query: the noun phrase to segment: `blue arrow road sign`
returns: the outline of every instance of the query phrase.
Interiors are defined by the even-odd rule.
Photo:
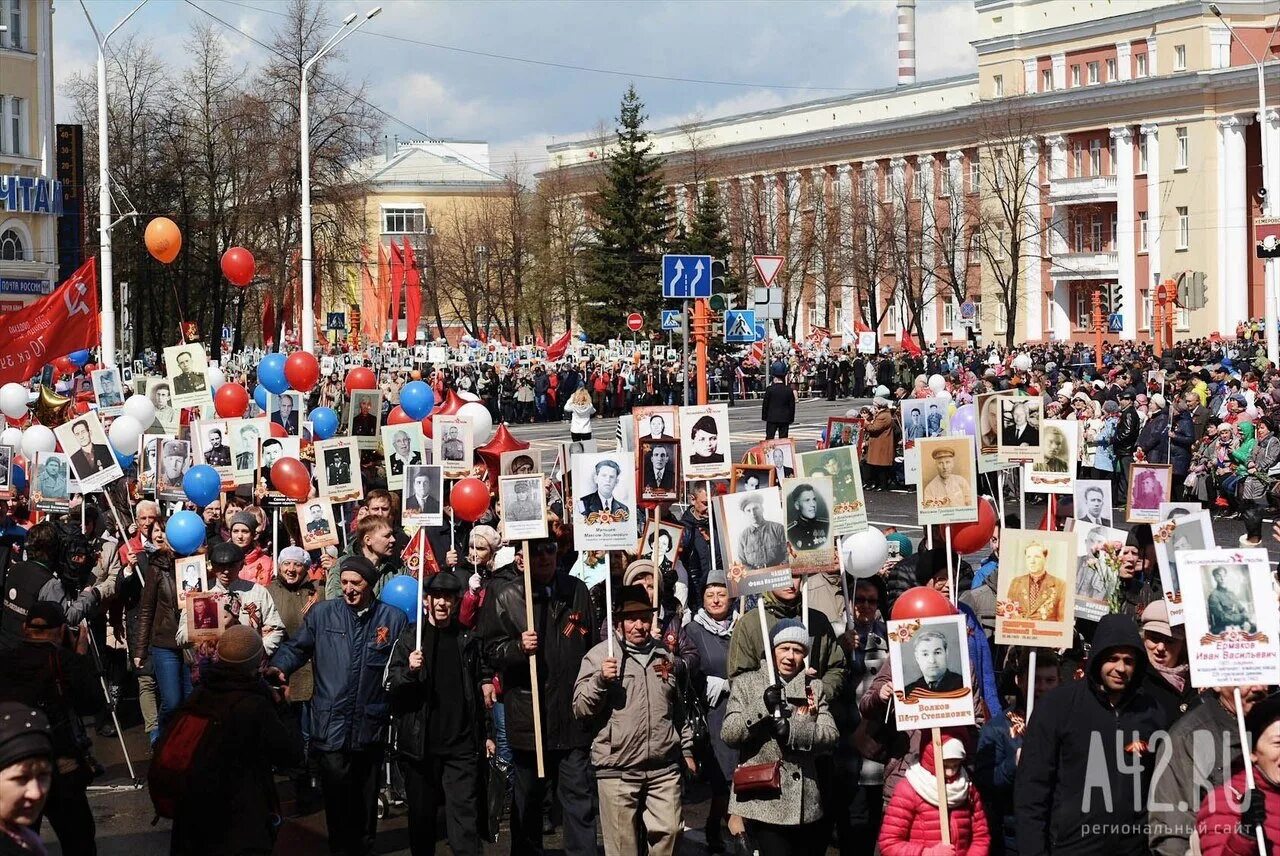
[[[711,273],[712,258],[708,255],[668,255],[663,256],[662,274],[663,278],[663,297],[669,299],[709,298],[712,292]]]
[[[757,321],[755,324],[755,333],[757,342],[768,340],[768,326],[767,321]]]
[[[682,327],[682,310],[677,310],[663,309],[661,312],[661,329],[664,331],[679,331]]]
[[[754,310],[726,310],[724,314],[725,343],[734,343],[753,344],[756,340],[757,331]]]

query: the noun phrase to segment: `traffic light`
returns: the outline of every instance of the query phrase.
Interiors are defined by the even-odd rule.
[[[1112,287],[1109,285],[1099,288],[1101,300],[1101,310],[1104,316],[1112,314]]]
[[[1204,272],[1198,271],[1194,273],[1192,285],[1190,291],[1190,301],[1187,305],[1187,309],[1201,309],[1207,306],[1207,278]]]
[[[1123,293],[1118,283],[1109,285],[1108,289],[1111,293],[1109,303],[1108,314],[1121,314],[1124,312],[1123,297]]]
[[[725,262],[721,260],[713,259],[711,267],[711,272],[712,294],[720,293],[725,291],[727,269]]]

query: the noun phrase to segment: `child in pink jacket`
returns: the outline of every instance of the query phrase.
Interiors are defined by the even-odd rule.
[[[969,781],[963,769],[966,750],[963,742],[957,737],[944,733],[942,745],[942,760],[946,781],[946,794],[951,845],[942,843],[938,793],[933,743],[926,741],[920,761],[912,765],[894,790],[884,814],[878,843],[883,856],[987,856],[991,844],[987,822],[977,789]]]

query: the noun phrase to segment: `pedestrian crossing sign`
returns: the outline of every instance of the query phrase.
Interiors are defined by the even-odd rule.
[[[756,340],[756,326],[754,310],[726,310],[724,317],[725,343],[753,344]]]

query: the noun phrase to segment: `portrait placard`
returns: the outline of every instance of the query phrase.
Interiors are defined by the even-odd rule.
[[[123,471],[111,448],[106,434],[96,412],[91,411],[54,428],[55,437],[63,450],[69,452],[70,464],[78,482],[80,492],[86,493],[101,489],[123,476]]]
[[[641,500],[648,502],[672,501],[678,497],[678,488],[683,487],[679,472],[679,456],[678,443],[674,440],[645,439],[639,440],[639,461],[641,468],[639,482],[641,486]]]
[[[900,403],[900,412],[903,436],[904,464],[904,476],[906,484],[920,484],[921,459],[919,455],[918,444],[922,439],[944,437],[949,432],[948,400],[939,398],[906,399]]]
[[[1012,393],[1000,392],[979,394],[975,396],[975,406],[977,411],[978,429],[976,440],[978,452],[978,473],[983,474],[1005,468],[1008,464],[1000,460],[998,452],[1001,433],[1000,399],[1007,397],[1012,397]]]
[[[672,570],[678,557],[683,530],[680,525],[664,522],[658,523],[656,529],[654,519],[647,519],[640,538],[637,542],[633,551],[637,557],[644,559],[652,559],[654,552],[654,539],[657,538],[658,562],[660,574],[666,574]]]
[[[155,460],[156,469],[154,475],[157,499],[163,501],[182,501],[186,499],[186,492],[183,484],[185,476],[191,465],[191,442],[166,437],[159,438],[158,454]]]
[[[1253,685],[1271,686],[1280,683],[1280,620],[1271,566],[1266,548],[1189,550],[1177,556],[1192,686],[1200,688]]]
[[[533,449],[521,449],[504,452],[499,456],[500,468],[500,475],[528,475],[538,472],[539,468],[537,462],[537,451]]]
[[[180,426],[181,408],[174,403],[171,382],[166,378],[148,378],[147,395],[156,410],[152,425],[148,427],[147,433],[176,435]]]
[[[1160,521],[1160,505],[1170,501],[1172,484],[1172,468],[1167,465],[1133,462],[1130,466],[1128,480],[1128,493],[1126,507],[1126,521],[1130,523],[1156,523]]]
[[[191,435],[194,443],[193,452],[197,462],[206,464],[214,468],[220,477],[222,491],[234,491],[235,485],[233,459],[230,447],[227,441],[227,425],[226,420],[198,420],[191,426]]]
[[[301,422],[304,418],[304,400],[302,394],[296,391],[287,391],[280,394],[268,394],[268,405],[269,421],[282,427],[288,436],[299,436]]]
[[[832,481],[826,475],[785,479],[781,482],[788,553],[793,575],[831,572],[839,568],[836,540],[832,531],[832,510],[835,504]]]
[[[665,440],[677,440],[679,436],[678,409],[674,406],[657,405],[653,406],[640,406],[633,408],[631,413],[636,441],[644,439]]]
[[[745,458],[746,463],[768,466],[774,470],[773,484],[779,484],[782,479],[796,476],[796,451],[794,441],[789,439],[777,439],[761,442],[750,449]]]
[[[172,394],[172,405],[179,408],[194,407],[206,404],[212,405],[212,395],[206,377],[208,364],[206,354],[202,345],[195,343],[168,347],[163,350],[165,372]]]
[[[252,485],[259,465],[259,450],[261,442],[271,436],[270,421],[265,415],[253,418],[227,420],[226,429],[233,460],[233,474],[236,485]]]
[[[501,526],[503,539],[510,542],[547,538],[547,525],[545,501],[545,477],[539,473],[531,475],[512,475],[499,477],[499,495],[502,503]]]
[[[402,523],[406,526],[414,525],[439,526],[443,524],[443,512],[444,478],[442,468],[437,465],[415,465],[409,467],[405,475],[406,485],[402,498]]]
[[[261,496],[267,508],[293,508],[296,504],[296,500],[277,490],[272,481],[271,469],[278,460],[287,457],[300,461],[300,438],[296,436],[270,437],[261,441],[259,449],[259,466],[255,480],[255,493]]]
[[[1072,645],[1074,616],[1071,594],[1075,589],[1077,538],[1075,533],[1045,532],[1037,530],[1002,529],[1001,537],[996,606],[996,643],[1065,649]]]
[[[774,470],[771,466],[735,464],[731,466],[732,474],[730,485],[730,491],[736,493],[754,490],[775,485]]]
[[[316,472],[318,494],[332,502],[346,502],[363,498],[363,482],[360,474],[358,440],[352,437],[342,437],[319,441],[314,444],[317,468]]]
[[[721,543],[721,555],[725,558],[727,579],[730,597],[737,597],[763,593],[791,585],[791,570],[789,561],[781,491],[780,487],[770,487],[748,492],[716,496],[716,531]]]
[[[186,594],[186,603],[182,611],[185,616],[187,640],[193,644],[218,640],[226,626],[226,615],[219,602],[225,597],[222,593],[207,591],[193,591]]]
[[[102,368],[90,373],[94,395],[97,402],[101,415],[114,416],[122,413],[124,400],[123,387],[118,368]]]
[[[295,509],[301,532],[302,547],[307,550],[314,550],[329,546],[339,545],[338,531],[333,511],[332,504],[328,501],[319,498],[296,504]]]
[[[924,438],[915,441],[920,464],[920,478],[917,487],[917,518],[922,525],[974,521],[978,515],[974,444],[972,437],[963,436]]]
[[[1023,465],[1021,469],[1024,489],[1029,493],[1058,494],[1072,494],[1078,457],[1079,423],[1075,421],[1061,420],[1045,420],[1041,432],[1042,455],[1040,459]]]
[[[1152,527],[1155,550],[1160,577],[1171,625],[1184,624],[1183,603],[1179,557],[1191,551],[1210,550],[1216,547],[1210,513],[1197,504],[1194,512],[1188,510],[1183,503],[1163,503],[1159,509],[1164,520]]]
[[[976,724],[967,631],[963,615],[888,621],[887,636],[895,701],[896,727],[902,731],[936,727],[968,726]]]
[[[1074,488],[1074,510],[1077,522],[1095,526],[1100,525],[1109,527],[1113,526],[1112,485],[1109,480],[1077,479]]]
[[[408,467],[432,463],[426,456],[426,438],[420,422],[398,424],[381,426],[382,444],[388,490],[402,490],[405,484],[405,473]]]
[[[727,404],[681,406],[678,420],[683,471],[685,480],[696,480],[728,478],[731,473],[730,431]]]
[[[1040,432],[1043,422],[1043,398],[1015,395],[1006,395],[997,398],[1000,429],[999,442],[997,448],[997,459],[1001,462],[1023,463],[1039,460],[1042,453]]]
[[[857,447],[861,426],[861,420],[848,417],[830,417],[827,424],[826,437],[826,448],[831,449],[843,447]]]
[[[15,447],[11,445],[0,445],[0,497],[11,499],[14,495],[13,466]]]
[[[573,496],[573,514],[575,549],[580,551],[606,549],[628,550],[635,544],[636,522],[636,508],[634,472],[634,454],[627,452],[585,453],[574,455],[570,461]]]
[[[1128,533],[1123,530],[1077,521],[1072,531],[1077,539],[1077,550],[1074,614],[1080,620],[1097,621],[1112,611],[1111,599],[1118,583],[1121,563],[1121,551],[1125,545]]]
[[[797,456],[798,469],[801,476],[825,476],[831,479],[834,493],[834,507],[832,515],[832,535],[842,536],[865,530],[868,524],[866,508],[856,447],[849,445],[803,453]]]
[[[207,591],[206,579],[207,573],[207,559],[205,555],[195,555],[186,557],[179,557],[175,559],[175,590],[179,607],[183,607],[189,594]]]
[[[469,476],[472,470],[473,442],[470,417],[454,415],[441,415],[433,417],[432,423],[433,435],[433,461],[443,469],[444,477],[448,479],[460,479]]]
[[[382,394],[380,390],[358,390],[350,393],[347,429],[348,436],[356,438],[359,450],[375,450],[378,445],[378,432],[382,417],[381,408]]]
[[[37,452],[33,464],[32,476],[30,480],[30,499],[32,507],[39,511],[57,514],[68,513],[70,509],[71,482],[71,471],[67,454],[56,452]]]

